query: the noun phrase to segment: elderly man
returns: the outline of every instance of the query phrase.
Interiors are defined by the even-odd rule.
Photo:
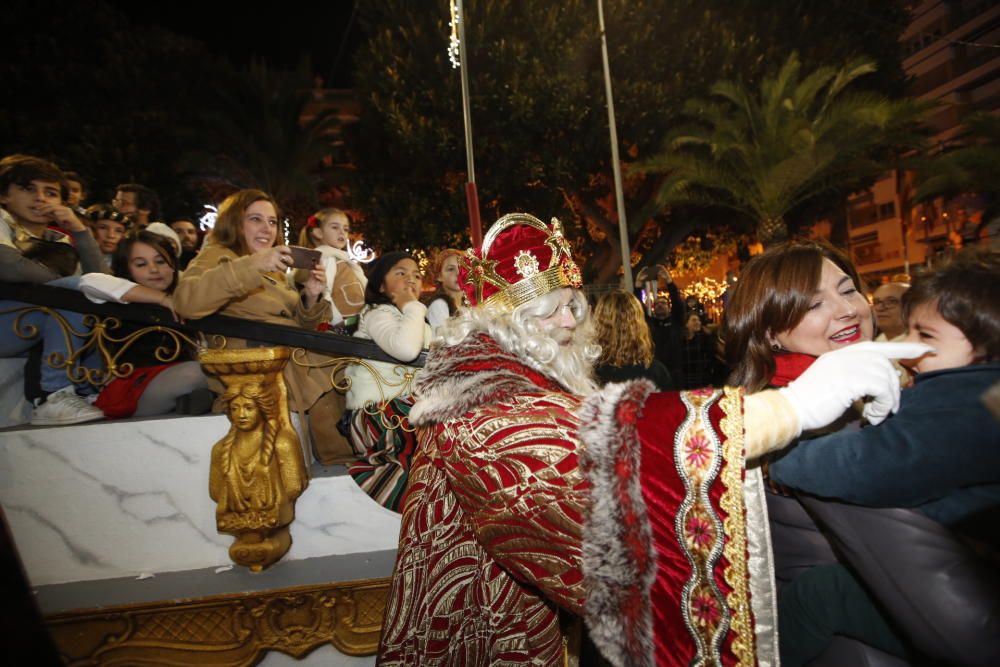
[[[901,304],[903,294],[910,288],[908,276],[902,276],[906,282],[894,280],[878,287],[873,294],[873,306],[877,324],[880,333],[876,340],[881,342],[899,339],[906,333],[906,325],[903,319]]]
[[[499,219],[486,235],[481,251],[467,251],[461,282],[471,305],[440,327],[416,386],[417,401],[409,415],[420,437],[404,505],[398,557],[385,616],[379,660],[380,665],[560,665],[574,649],[566,631],[582,616],[597,647],[614,664],[664,665],[773,663],[775,652],[773,593],[759,475],[744,471],[744,460],[785,445],[802,430],[830,423],[857,397],[876,396],[868,411],[877,421],[898,401],[898,383],[887,360],[869,347],[830,353],[786,389],[745,396],[734,389],[655,394],[648,381],[611,385],[597,394],[589,373],[598,350],[592,345],[579,272],[557,220],[550,226],[527,214],[512,214]]]

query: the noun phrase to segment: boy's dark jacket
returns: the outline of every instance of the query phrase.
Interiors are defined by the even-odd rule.
[[[899,412],[881,424],[852,432],[840,432],[800,443],[770,465],[770,479],[780,484],[809,494],[875,507],[911,507],[944,524],[957,527],[982,520],[1000,509],[1000,423],[990,414],[982,400],[983,393],[1000,381],[1000,361],[920,374],[912,387],[903,391]]]

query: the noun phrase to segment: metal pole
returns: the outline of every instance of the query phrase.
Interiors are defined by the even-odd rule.
[[[467,70],[465,20],[463,4],[462,0],[455,0],[457,8],[457,16],[459,39],[459,56],[465,139],[467,166],[467,173],[466,196],[469,215],[471,240],[474,248],[480,248],[482,244],[482,231],[477,188],[476,188],[471,114]]]
[[[603,0],[598,0],[599,27],[601,40],[603,68],[606,92],[612,160],[620,238],[621,254],[625,283],[625,288],[630,294],[635,290],[631,268],[631,256],[628,237],[628,229],[624,201],[613,98],[605,26],[603,12]]]

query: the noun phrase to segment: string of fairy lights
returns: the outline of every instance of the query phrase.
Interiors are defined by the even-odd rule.
[[[450,35],[447,53],[453,69],[458,69],[460,65],[459,15],[458,3],[457,0],[452,0],[449,2],[450,8]]]

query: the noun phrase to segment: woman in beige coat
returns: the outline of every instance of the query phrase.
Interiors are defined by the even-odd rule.
[[[269,195],[259,190],[242,190],[228,197],[220,206],[216,223],[203,248],[184,272],[174,293],[174,309],[180,317],[194,319],[217,313],[242,319],[314,330],[319,323],[328,321],[331,315],[329,303],[321,298],[326,282],[322,267],[312,270],[300,293],[288,286],[284,274],[292,263],[291,251],[286,245],[277,245],[280,222],[277,207]],[[291,409],[300,412],[308,411],[322,395],[332,389],[329,370],[304,368],[293,360],[285,367]],[[310,352],[303,361],[310,364],[322,363],[330,358]],[[247,341],[229,338],[225,343],[228,348],[246,347]]]

